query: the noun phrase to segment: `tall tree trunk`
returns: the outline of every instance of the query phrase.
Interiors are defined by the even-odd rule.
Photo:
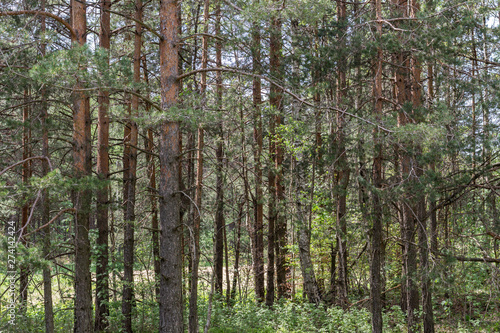
[[[22,115],[23,123],[23,137],[22,141],[23,149],[23,161],[31,157],[31,140],[30,101],[30,93],[29,88],[25,88],[24,95],[24,100],[25,104]],[[20,266],[19,284],[20,282],[19,290],[20,294],[19,297],[21,305],[21,311],[24,315],[27,309],[29,274],[29,268],[25,263]],[[28,232],[28,222],[30,211],[30,201],[26,196],[21,211],[21,224],[19,240],[22,245],[26,247],[28,244],[25,236]],[[28,186],[32,175],[31,160],[23,162],[22,173],[22,181],[24,186]]]
[[[300,198],[298,198],[299,202],[297,203],[298,217],[298,240],[300,264],[304,283],[304,291],[310,303],[320,304],[321,298],[321,293],[319,288],[317,282],[314,270],[314,266],[311,257],[310,249],[311,227],[309,223],[307,208],[300,204]],[[299,176],[297,180],[298,183],[297,188],[299,194],[300,192],[300,184],[305,181]],[[300,170],[296,172],[300,174]]]
[[[159,294],[159,286],[158,282],[160,279],[160,268],[159,245],[159,235],[158,214],[157,197],[156,174],[156,169],[155,158],[153,154],[154,150],[154,135],[153,130],[150,126],[146,131],[145,140],[145,149],[147,153],[147,162],[148,188],[150,198],[151,216],[151,225],[152,249],[155,277],[155,286],[156,297],[158,300]],[[147,67],[147,60],[144,55],[143,62],[144,80],[147,86],[149,86],[149,79]],[[146,114],[150,114],[151,106],[148,102],[145,107],[146,111]],[[148,90],[148,96],[150,94]]]
[[[276,276],[278,292],[278,298],[290,298],[290,287],[287,282],[287,278],[290,272],[287,262],[287,223],[284,210],[285,199],[284,195],[283,176],[283,170],[282,165],[284,156],[282,143],[276,130],[282,123],[282,112],[283,108],[282,101],[282,90],[275,85],[271,83],[270,94],[270,104],[273,110],[274,114],[271,118],[274,128],[274,132],[272,136],[274,152],[274,162],[275,200],[274,205],[276,219],[275,232],[276,270]],[[270,68],[271,76],[278,81],[282,78],[281,60],[282,62],[281,18],[277,17],[273,17],[271,22],[270,43]]]
[[[424,194],[419,194],[416,198],[416,219],[419,243],[420,267],[420,276],[421,280],[423,327],[425,333],[434,333],[434,325],[430,276],[429,253],[429,245],[427,225],[426,202]],[[412,68],[412,102],[415,115],[418,111],[422,106],[422,94],[421,65],[419,60],[413,56],[411,60]],[[414,167],[416,171],[417,180],[423,177],[423,172],[424,168],[418,160],[418,156],[422,154],[422,149],[418,144],[413,150]],[[418,0],[412,0],[411,4],[412,9],[410,15],[415,19],[417,12],[421,9]],[[414,115],[414,122],[421,122],[420,116]]]
[[[123,251],[124,259],[124,280],[122,306],[122,313],[124,317],[122,325],[126,333],[132,333],[132,314],[134,286],[133,272],[134,264],[134,245],[135,241],[134,236],[136,184],[138,133],[137,125],[133,118],[138,115],[139,103],[139,97],[134,93],[131,98],[131,108],[129,116],[126,123],[124,142],[125,147],[124,152],[124,237]],[[142,21],[142,0],[135,0],[135,19],[138,21],[135,25],[133,63],[133,75],[134,83],[140,83],[141,79],[140,65],[141,59],[142,35],[142,25],[138,22]]]
[[[415,332],[417,329],[417,313],[419,306],[419,301],[417,281],[417,249],[415,245],[415,237],[417,224],[417,220],[415,214],[417,207],[414,203],[418,201],[417,195],[411,189],[415,184],[416,180],[415,174],[412,170],[416,163],[410,142],[405,141],[401,143],[400,157],[401,169],[401,179],[406,180],[403,184],[405,188],[401,204],[402,218],[401,225],[403,253],[403,268],[404,288],[403,301],[407,316],[408,332]],[[403,127],[415,121],[402,107],[407,103],[413,103],[412,93],[411,62],[411,54],[407,51],[401,50],[396,54],[396,59],[398,67],[396,70],[396,94],[398,105],[398,126]],[[410,4],[404,1],[397,0],[398,14],[404,18],[409,16],[410,10]]]
[[[74,333],[92,332],[92,304],[90,258],[89,221],[91,206],[91,190],[83,188],[83,184],[79,184],[79,188],[75,191],[74,200],[74,206],[76,210],[75,219],[75,278]],[[85,177],[91,177],[91,128],[90,105],[88,96],[82,91],[83,85],[78,79],[73,94],[73,150],[74,174],[77,181],[83,182]],[[73,30],[75,31],[75,46],[83,46],[86,42],[86,2],[71,0]],[[86,71],[85,67],[81,66],[80,71]]]
[[[54,316],[53,309],[51,271],[50,267],[44,267],[42,272],[43,276],[44,304],[44,313],[45,329],[46,333],[54,333]],[[47,92],[45,88],[41,90],[42,99],[40,116],[42,132],[42,154],[45,158],[42,162],[42,175],[43,177],[47,176],[50,170],[48,160],[50,158],[49,149],[49,131],[47,123],[48,117]],[[42,191],[41,210],[41,226],[46,225],[50,220],[50,194],[49,189],[45,189]],[[51,245],[50,225],[42,230],[43,244],[43,255],[46,260],[49,260]],[[45,16],[41,16],[41,32],[43,35],[46,31],[46,20]],[[41,43],[41,56],[45,58],[46,52],[46,43]],[[46,0],[41,0],[41,10],[45,12],[46,4]]]
[[[377,126],[373,131],[374,148],[373,169],[373,179],[374,189],[372,193],[373,203],[371,239],[370,282],[370,294],[372,301],[371,305],[372,319],[372,333],[381,333],[383,329],[381,289],[382,285],[381,270],[382,256],[383,208],[380,196],[380,192],[382,185],[382,174],[383,152],[382,134]],[[378,47],[377,52],[374,69],[374,87],[373,91],[374,103],[374,111],[376,124],[381,124],[383,112],[382,89],[383,52],[381,47]],[[381,0],[376,0],[375,4],[377,38],[381,40],[382,34],[382,19]]]
[[[309,196],[313,194],[314,190],[314,179],[318,158],[317,154],[320,144],[320,136],[315,135],[315,151],[313,155],[313,159],[311,184],[308,188],[306,184],[307,180],[307,168],[308,160],[301,154],[296,157],[292,157],[293,178],[292,182],[296,197],[297,230],[298,230],[297,238],[299,250],[299,258],[304,286],[304,291],[310,303],[320,304],[321,298],[321,293],[316,278],[310,250],[311,228],[310,210],[312,207],[309,201]],[[299,50],[300,46],[298,42],[299,30],[299,24],[297,20],[291,21],[293,37],[292,44],[294,55],[294,60],[292,70],[294,75],[298,76],[300,71],[300,65],[298,57],[295,53]],[[295,121],[300,121],[300,103],[294,99],[292,106],[292,116]],[[315,103],[319,103],[319,92],[315,90],[314,99]]]
[[[263,192],[262,187],[263,173],[261,163],[261,159],[263,146],[262,127],[262,120],[260,106],[262,102],[261,89],[261,79],[258,77],[253,77],[252,85],[253,87],[252,94],[253,98],[254,118],[253,124],[254,124],[253,134],[255,146],[254,151],[254,155],[255,189],[255,193],[253,205],[254,209],[254,224],[252,230],[252,256],[253,262],[254,284],[256,298],[258,302],[264,301],[265,294],[264,277],[264,266],[263,219]],[[258,25],[254,22],[252,32],[252,66],[254,74],[259,74],[261,65],[260,40],[260,30]]]
[[[401,202],[401,226],[403,266],[402,307],[407,314],[407,323],[409,332],[415,332],[417,321],[417,313],[419,306],[419,301],[417,279],[417,249],[415,245],[415,237],[417,225],[415,215],[416,204],[417,200],[411,188],[415,181],[415,175],[412,171],[415,161],[411,151],[411,142],[403,141],[400,145],[400,167],[401,179],[403,180],[404,192]],[[403,127],[414,121],[411,116],[403,107],[406,103],[412,103],[411,56],[408,51],[401,50],[395,55],[397,67],[396,70],[395,90],[398,107],[398,126]],[[411,8],[409,3],[405,1],[395,0],[396,12],[401,18],[408,18]]]
[[[166,120],[162,124],[160,130],[159,150],[160,154],[160,176],[159,183],[161,232],[160,237],[160,255],[161,265],[159,309],[160,318],[159,333],[183,333],[182,269],[182,258],[180,218],[179,184],[178,160],[180,151],[180,127],[177,121]],[[160,0],[160,33],[163,37],[160,41],[160,72],[161,106],[163,110],[167,110],[176,105],[179,88],[177,77],[179,56],[178,17],[179,13],[177,0]]]
[[[232,285],[231,291],[230,298],[234,300],[236,296],[236,292],[237,284],[239,277],[239,263],[240,255],[241,233],[241,224],[243,217],[243,209],[246,203],[246,200],[240,204],[238,215],[237,227],[235,245],[235,261],[233,274]]]
[[[274,282],[275,274],[275,237],[276,207],[276,198],[275,173],[272,166],[272,163],[275,159],[275,144],[274,140],[275,132],[275,120],[271,117],[269,124],[269,162],[271,166],[268,173],[269,202],[268,203],[268,236],[267,238],[268,242],[267,247],[268,247],[267,280],[266,301],[266,305],[270,307],[274,304],[275,292],[275,286]]]
[[[347,188],[349,181],[350,170],[348,165],[347,156],[347,151],[345,145],[345,121],[343,112],[337,112],[337,132],[336,145],[337,152],[335,177],[336,193],[336,211],[337,233],[337,243],[339,247],[339,264],[338,273],[339,285],[338,292],[340,305],[345,308],[348,306],[348,281],[347,272],[348,274],[347,259],[348,254],[347,247],[347,225],[346,216]],[[345,98],[347,86],[345,63],[340,61],[338,71],[338,85],[337,102],[342,109],[345,104]],[[338,19],[341,25],[339,37],[339,45],[344,45],[344,34],[346,30],[346,3],[342,0],[337,0],[338,6]]]
[[[225,230],[224,209],[223,175],[223,159],[224,155],[223,148],[224,139],[223,132],[222,114],[220,113],[220,119],[217,126],[217,139],[216,158],[217,162],[216,169],[216,204],[215,227],[215,268],[216,276],[215,289],[221,296],[223,291],[223,267]],[[221,109],[222,97],[222,74],[219,70],[216,74],[216,80],[217,106]],[[216,67],[220,68],[222,65],[222,44],[218,38],[216,41]],[[221,18],[220,7],[220,0],[217,0],[216,13],[215,33],[218,37],[220,34],[220,22]]]
[[[190,287],[189,312],[189,333],[197,333],[199,329],[198,324],[197,302],[198,298],[198,269],[200,257],[199,239],[200,233],[202,195],[203,169],[204,130],[202,124],[198,125],[197,166],[195,192],[195,206],[193,210],[193,239],[191,243],[191,249],[192,261]],[[208,36],[207,38],[209,19],[209,0],[204,0],[204,34],[202,40],[202,69],[206,69],[208,64]],[[202,109],[205,109],[206,105],[207,73],[202,71],[201,76],[201,85]]]
[[[196,180],[195,201],[193,225],[193,236],[191,253],[192,255],[191,283],[190,290],[189,313],[189,333],[195,333],[199,331],[198,322],[197,308],[198,282],[198,268],[200,256],[199,240],[200,234],[201,210],[201,200],[203,176],[203,160],[204,138],[204,132],[201,126],[198,129],[197,165]]]
[[[109,316],[109,299],[108,236],[109,232],[108,219],[108,207],[109,201],[108,184],[104,184],[102,187],[98,188],[96,195],[97,203],[96,222],[98,230],[98,236],[96,242],[97,249],[96,262],[96,296],[95,319],[95,332],[102,332],[106,330],[107,324],[107,316]],[[109,118],[108,114],[109,106],[109,92],[105,90],[100,90],[98,100],[99,105],[98,114],[98,138],[97,175],[99,179],[104,182],[109,180]],[[99,38],[100,46],[109,52],[110,46],[110,16],[111,0],[101,0],[100,34]],[[107,64],[109,65],[109,55],[106,55]]]

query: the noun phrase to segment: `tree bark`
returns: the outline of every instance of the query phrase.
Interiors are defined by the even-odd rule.
[[[198,270],[200,255],[201,254],[199,245],[201,214],[201,201],[203,177],[203,160],[204,138],[204,131],[201,125],[198,129],[197,165],[196,179],[195,202],[193,224],[193,236],[191,253],[192,255],[191,284],[190,289],[189,312],[189,333],[197,333],[199,329],[198,324],[197,304],[198,296]]]
[[[45,333],[54,333],[54,321],[51,278],[52,278],[50,266],[43,268],[44,309]],[[49,167],[48,159],[50,159],[49,148],[49,131],[47,123],[48,115],[47,94],[46,89],[42,89],[41,93],[42,97],[41,109],[40,116],[42,132],[42,155],[46,158],[42,162],[42,175],[43,177],[47,176],[50,170]],[[46,225],[50,220],[50,194],[49,189],[44,189],[42,192],[41,209],[41,224]],[[42,230],[43,244],[43,254],[45,259],[48,260],[51,248],[51,243],[50,226],[48,226]],[[45,16],[41,16],[41,32],[43,35],[46,31],[46,20]],[[46,44],[42,42],[40,51],[42,57],[45,57],[46,53]],[[41,10],[45,12],[46,4],[46,0],[41,0]]]
[[[83,186],[84,178],[91,176],[91,128],[90,105],[88,96],[80,90],[84,84],[78,79],[73,94],[73,150],[74,172],[75,177],[80,184],[74,195],[75,221],[75,282],[74,333],[93,332],[92,319],[92,304],[90,258],[89,221],[91,206],[91,190]],[[86,42],[86,2],[71,0],[72,26],[75,33],[74,46],[83,46]],[[85,67],[81,66],[80,71],[86,71]]]
[[[150,199],[151,215],[151,225],[152,249],[155,277],[155,286],[156,298],[159,299],[159,293],[160,267],[159,244],[158,206],[156,179],[156,167],[155,158],[153,154],[154,150],[154,137],[153,128],[149,127],[146,132],[145,139],[145,149],[147,153],[146,157],[147,163],[148,189]],[[149,86],[149,79],[147,67],[147,60],[144,55],[143,62],[144,80],[147,86]],[[148,103],[145,107],[146,111],[146,115],[150,113],[151,107]]]
[[[282,90],[275,85],[271,83],[270,94],[270,104],[274,114],[271,118],[271,122],[274,122],[270,139],[273,140],[274,160],[274,182],[275,198],[273,203],[275,212],[275,240],[276,262],[276,279],[278,291],[278,298],[290,298],[290,287],[286,281],[290,271],[287,261],[288,252],[287,247],[287,223],[284,211],[284,206],[285,202],[283,180],[283,170],[282,165],[284,156],[282,144],[279,138],[279,134],[276,130],[282,123],[282,112],[283,108],[282,101]],[[271,76],[277,80],[282,78],[281,60],[282,62],[281,18],[274,16],[271,22],[270,45],[270,68]]]
[[[217,139],[216,158],[217,162],[216,169],[216,204],[215,227],[215,264],[216,280],[215,289],[221,296],[223,291],[223,266],[225,235],[226,231],[225,227],[224,210],[223,166],[223,161],[224,153],[223,149],[224,139],[222,117],[221,112],[219,115],[220,119],[217,125]],[[216,72],[216,98],[218,108],[221,108],[222,98],[222,72]],[[220,22],[221,18],[220,7],[220,0],[216,1],[216,15],[215,32],[216,36],[220,36]],[[222,44],[218,38],[216,41],[216,67],[220,68],[222,65]],[[229,284],[229,279],[226,280]]]
[[[108,219],[108,207],[109,201],[108,184],[103,182],[109,181],[109,118],[108,114],[109,106],[109,92],[105,90],[100,90],[98,100],[99,105],[98,114],[98,136],[97,175],[99,179],[104,183],[97,191],[96,195],[97,203],[96,222],[98,230],[98,236],[96,242],[97,249],[96,262],[96,296],[95,319],[95,332],[102,332],[106,330],[107,324],[107,316],[109,316],[109,299],[108,236],[109,232]],[[101,0],[100,3],[101,11],[99,44],[103,48],[109,53],[110,45],[110,16],[111,0]],[[107,66],[109,66],[109,55],[106,55]]]
[[[132,333],[132,313],[134,293],[134,287],[133,270],[134,266],[135,220],[136,182],[137,159],[138,131],[137,125],[133,118],[138,115],[139,103],[139,97],[134,93],[131,98],[131,106],[130,113],[126,122],[124,141],[125,148],[124,153],[124,192],[124,243],[123,248],[124,254],[124,280],[122,306],[122,313],[124,317],[122,325],[126,333]],[[142,26],[139,22],[142,21],[142,0],[135,0],[135,18],[138,22],[135,25],[133,63],[133,77],[134,83],[140,83],[141,79],[140,64],[141,58],[142,36]]]
[[[382,285],[381,270],[382,256],[383,208],[380,196],[382,184],[383,142],[382,144],[383,135],[376,126],[373,131],[374,148],[373,169],[373,179],[374,189],[372,193],[373,203],[371,239],[370,282],[371,309],[372,315],[372,333],[382,333],[383,328],[382,313],[382,306],[381,289]],[[374,87],[373,91],[374,103],[374,111],[376,122],[381,124],[383,112],[382,89],[383,52],[381,47],[378,47],[377,52],[374,69]],[[381,0],[375,0],[375,10],[377,23],[376,30],[378,39],[382,38],[382,19]]]
[[[348,273],[347,258],[348,254],[347,247],[347,223],[346,218],[347,188],[349,181],[350,171],[346,155],[347,151],[345,145],[345,135],[344,131],[345,125],[344,113],[337,112],[337,129],[336,148],[337,152],[336,161],[335,181],[336,189],[336,207],[337,241],[339,248],[339,259],[338,276],[339,286],[338,290],[339,302],[342,307],[346,308],[348,304]],[[338,85],[337,102],[341,108],[345,105],[345,98],[347,86],[345,64],[340,61],[338,69]],[[342,0],[337,0],[338,8],[338,19],[341,25],[341,32],[338,37],[339,46],[345,44],[343,41],[346,22],[346,3]]]
[[[420,193],[416,198],[416,219],[419,243],[421,289],[422,299],[421,298],[424,333],[434,333],[434,324],[432,304],[432,298],[430,277],[429,252],[429,245],[427,225],[426,202],[424,194]],[[418,109],[422,107],[422,94],[421,65],[419,60],[413,56],[411,60],[412,68],[412,101],[414,112],[418,112]],[[424,166],[420,165],[417,157],[422,154],[422,149],[418,144],[414,149],[414,167],[416,171],[417,180],[423,177]],[[418,0],[412,0],[411,4],[412,6],[411,17],[416,17],[416,13],[421,9]],[[415,122],[421,122],[420,116],[415,116]]]
[[[191,249],[192,261],[190,287],[189,312],[189,333],[196,333],[199,331],[198,322],[197,304],[198,296],[198,269],[200,257],[199,239],[200,233],[202,195],[203,169],[204,130],[202,124],[199,124],[198,129],[197,163],[196,174],[195,197],[195,206],[193,210],[193,239],[191,242]],[[206,70],[208,63],[208,38],[204,35],[202,39],[202,63],[201,68]],[[205,109],[206,104],[207,72],[202,72],[201,77],[201,87],[202,109]],[[208,33],[209,15],[209,0],[204,0],[204,33]]]
[[[160,175],[159,183],[161,232],[160,237],[160,253],[161,267],[159,308],[160,318],[159,333],[183,333],[182,269],[180,211],[178,168],[180,127],[178,121],[166,120],[161,124],[159,145],[160,151]],[[163,37],[160,41],[160,81],[162,109],[166,111],[174,106],[177,101],[179,87],[178,82],[179,41],[178,32],[178,5],[177,0],[160,0],[160,33]]]
[[[263,147],[262,126],[262,120],[260,106],[262,102],[261,89],[261,80],[257,77],[253,77],[252,84],[253,88],[252,92],[254,113],[254,123],[253,134],[255,146],[254,151],[255,190],[254,203],[253,201],[254,213],[254,224],[252,232],[252,249],[254,281],[255,294],[258,302],[263,302],[265,297],[264,274],[264,266],[263,219],[263,192],[262,187],[263,173],[261,163],[261,159]],[[254,74],[260,74],[261,59],[260,46],[260,31],[258,25],[254,22],[252,33],[252,65]]]
[[[304,285],[304,291],[310,303],[320,304],[321,299],[321,293],[317,283],[310,251],[310,237],[311,239],[310,229],[307,216],[308,216],[307,212],[299,202],[297,206],[298,212],[298,235],[299,255],[300,263]],[[304,181],[299,178],[298,182]]]
[[[30,105],[29,101],[30,97],[30,93],[29,88],[25,88],[24,93],[24,98],[25,104],[22,115],[23,123],[23,137],[22,141],[23,149],[23,159],[24,161],[22,171],[22,181],[24,186],[28,187],[32,174],[32,162],[29,158],[31,157],[31,132],[30,109]],[[21,305],[20,307],[21,313],[25,314],[27,309],[29,274],[29,267],[25,264],[20,265],[19,288],[19,297]],[[22,245],[26,247],[28,246],[27,240],[25,236],[28,232],[28,222],[30,211],[30,201],[26,196],[21,211],[21,224],[19,240]]]

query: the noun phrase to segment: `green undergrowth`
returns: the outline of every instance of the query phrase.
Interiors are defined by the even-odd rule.
[[[338,307],[329,307],[299,302],[282,301],[277,303],[271,308],[251,302],[239,302],[230,307],[217,303],[212,310],[212,319],[210,332],[214,333],[269,332],[288,332],[292,333],[307,332],[371,332],[371,315],[365,308],[359,309],[344,310]],[[384,332],[404,332],[404,317],[400,311],[389,311],[384,316],[385,327]]]
[[[242,300],[234,301],[229,307],[225,302],[214,299],[211,305],[210,327],[209,332],[214,333],[244,333],[248,332],[279,333],[333,332],[360,333],[371,332],[371,315],[367,308],[351,307],[348,311],[335,306],[315,305],[298,301],[285,300],[276,302],[274,306],[270,308],[253,300]],[[439,306],[435,306],[436,332],[500,332],[500,323],[497,313],[491,309],[469,319],[464,319],[457,313],[445,311]],[[43,306],[43,301],[31,303],[24,312],[18,307],[16,311],[16,326],[9,326],[5,315],[6,303],[2,302],[0,321],[0,332],[17,332],[24,333],[45,332]],[[158,305],[154,299],[137,299],[133,314],[133,322],[134,332],[146,333],[158,331]],[[64,333],[73,331],[73,302],[71,298],[65,297],[55,297],[54,311],[55,331]],[[405,316],[398,306],[393,306],[384,310],[383,317],[384,332],[407,332]],[[119,299],[110,301],[109,332],[121,332],[121,303]],[[209,305],[207,292],[200,292],[198,305],[199,327],[202,333],[206,324]],[[184,317],[186,330],[188,317],[188,307],[186,303]],[[458,305],[453,305],[449,307],[455,310]]]

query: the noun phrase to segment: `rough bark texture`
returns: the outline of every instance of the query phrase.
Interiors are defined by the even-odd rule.
[[[198,129],[197,165],[195,199],[196,206],[194,207],[193,228],[193,239],[191,243],[192,265],[191,271],[189,309],[189,333],[195,333],[199,331],[198,323],[197,304],[198,296],[198,269],[201,251],[200,251],[199,245],[201,214],[203,171],[203,160],[204,138],[204,131],[201,125]]]
[[[93,332],[92,317],[92,305],[90,259],[89,222],[91,203],[91,192],[82,180],[91,175],[91,122],[89,98],[80,90],[84,85],[78,80],[73,91],[73,157],[75,178],[81,183],[74,196],[74,206],[76,210],[75,219],[75,278],[74,333]],[[78,46],[83,46],[86,42],[86,3],[75,0],[71,0],[72,24],[76,37],[73,42]],[[83,66],[80,71],[86,71]]]
[[[151,226],[152,248],[156,286],[155,290],[157,299],[159,296],[159,286],[158,282],[160,278],[159,240],[158,209],[156,178],[156,167],[155,158],[153,154],[154,148],[154,134],[152,128],[148,128],[145,135],[145,149],[147,153],[146,157],[147,163],[148,189],[151,212]],[[146,57],[144,55],[143,62],[144,80],[147,86],[149,85],[149,80]],[[145,104],[146,114],[149,114],[151,108],[150,104]]]
[[[179,122],[167,120],[161,125],[159,146],[160,156],[160,176],[159,184],[161,233],[160,240],[160,253],[161,267],[159,308],[160,318],[159,332],[164,333],[168,332],[177,333],[183,332],[182,269],[180,212],[178,159],[180,150],[180,131]],[[178,29],[178,4],[176,0],[160,0],[160,33],[163,37],[160,41],[160,65],[161,105],[163,110],[167,111],[176,104],[179,89],[177,77],[178,73],[179,46]]]
[[[43,272],[44,297],[45,323],[45,329],[47,333],[51,333],[54,332],[54,321],[52,295],[51,272],[50,267],[44,267]],[[47,122],[48,116],[48,110],[44,91],[42,91],[42,107],[41,114],[42,136],[42,155],[49,158],[49,147]],[[48,189],[42,190],[42,205],[41,209],[42,213],[41,220],[41,225],[46,225],[50,220],[50,194]],[[45,259],[49,258],[51,245],[50,230],[50,225],[49,227],[44,228],[42,233],[43,237],[43,254]],[[49,167],[47,159],[42,161],[42,175],[45,176],[49,173]]]
[[[434,324],[432,304],[431,284],[429,274],[430,274],[429,257],[429,243],[427,225],[426,203],[425,196],[417,190],[419,193],[416,198],[416,220],[418,232],[420,263],[420,273],[422,300],[421,298],[424,333],[434,333]],[[421,66],[420,62],[416,57],[412,57],[411,63],[412,67],[412,101],[414,112],[418,112],[418,109],[422,107],[422,93]],[[423,166],[418,160],[418,156],[422,155],[422,149],[419,145],[414,148],[415,153],[414,160],[414,168],[416,168],[416,175],[418,179],[423,178]],[[420,6],[417,0],[412,0],[412,10],[410,15],[414,18],[420,9]],[[414,121],[418,122],[422,120],[416,115]]]
[[[98,235],[96,243],[98,249],[96,257],[96,295],[95,318],[95,331],[100,332],[105,331],[107,326],[107,321],[106,317],[110,314],[108,305],[109,301],[108,240],[109,231],[108,218],[108,208],[109,200],[108,185],[106,184],[97,190],[96,196],[97,202],[96,223],[98,230]],[[97,177],[103,182],[109,180],[109,155],[108,151],[109,143],[109,118],[108,114],[109,106],[109,92],[105,90],[100,90],[98,100],[99,105],[98,112],[98,134]],[[100,46],[108,51],[110,48],[110,15],[111,1],[107,0],[101,0],[100,34],[99,38]],[[107,57],[107,62],[109,65],[109,57]]]
[[[274,277],[275,279],[275,236],[276,206],[275,174],[272,166],[271,168],[270,166],[268,174],[269,201],[268,204],[268,233],[267,238],[268,242],[267,246],[268,250],[267,267],[267,274],[266,305],[271,307],[274,303],[275,293]],[[274,119],[271,118],[269,126],[269,163],[275,160],[275,145],[274,141],[275,129],[275,124]]]
[[[23,109],[22,115],[23,123],[23,137],[22,141],[23,149],[23,161],[31,157],[31,133],[30,110],[29,100],[30,98],[30,93],[27,87],[24,92],[24,100],[26,104]],[[26,264],[20,265],[19,288],[19,297],[21,305],[20,307],[21,313],[26,313],[27,307],[29,275],[29,267]],[[21,210],[21,220],[19,240],[24,247],[28,246],[27,240],[25,236],[28,231],[28,220],[30,212],[30,201],[26,198]],[[31,160],[28,160],[23,163],[22,172],[22,181],[24,186],[28,186],[32,175]]]
[[[230,299],[235,299],[236,295],[237,284],[239,277],[239,264],[240,256],[241,234],[241,224],[243,217],[244,207],[246,203],[245,201],[240,204],[238,217],[235,246],[235,259],[233,275],[231,293]]]
[[[153,155],[149,154],[147,158],[148,168],[149,190],[151,211],[152,219],[151,217],[152,241],[152,249],[154,260],[155,281],[159,281],[160,276],[159,243],[159,238],[158,211],[156,193],[156,167]],[[152,153],[154,149],[154,144],[153,131],[150,127],[147,131],[146,147],[146,151]],[[156,296],[159,297],[159,286],[157,283],[156,289]]]
[[[347,188],[349,181],[350,171],[346,155],[347,153],[345,143],[345,121],[343,113],[337,111],[337,126],[336,149],[337,154],[335,167],[336,205],[337,241],[339,248],[338,287],[337,291],[340,305],[345,308],[348,304],[348,273],[347,258],[348,254],[347,247],[347,223],[346,218]],[[345,104],[345,98],[347,86],[345,63],[341,62],[338,69],[338,89],[337,98],[339,106],[343,108]],[[346,5],[345,1],[338,0],[338,19],[341,25],[346,25]],[[339,45],[343,45],[344,33],[339,34]],[[340,29],[344,32],[345,28]]]
[[[54,317],[53,310],[51,270],[50,267],[43,267],[43,283],[44,313],[45,329],[46,333],[54,333]],[[42,132],[42,155],[48,159],[50,158],[49,149],[49,131],[47,123],[48,115],[47,94],[45,89],[41,90],[42,99],[40,117]],[[50,220],[50,194],[49,189],[45,189],[42,191],[41,210],[41,225],[46,225]],[[44,259],[48,260],[50,255],[51,245],[50,226],[49,226],[42,230],[43,244],[43,253]],[[42,162],[42,176],[46,176],[50,172],[48,160],[44,159]],[[46,20],[45,16],[41,16],[41,30],[42,34],[46,32]],[[40,53],[43,58],[46,54],[46,43],[41,43]],[[45,11],[46,0],[41,0],[41,10]]]
[[[252,251],[253,263],[254,283],[256,298],[259,302],[264,301],[265,294],[264,277],[264,262],[263,225],[263,191],[262,187],[263,175],[261,160],[263,146],[262,127],[262,121],[260,109],[260,104],[262,103],[261,88],[261,79],[255,76],[252,83],[253,87],[252,97],[253,95],[254,119],[254,129],[253,131],[255,147],[254,151],[255,189],[255,193],[253,205],[254,207],[254,225],[252,231]],[[254,24],[253,29],[252,65],[254,73],[259,74],[261,57],[260,48],[260,33],[258,25]]]
[[[133,276],[134,256],[134,245],[135,241],[134,230],[135,216],[137,155],[138,137],[138,129],[133,117],[137,116],[139,107],[139,97],[134,94],[131,99],[131,111],[126,123],[124,142],[125,147],[124,152],[124,243],[123,248],[124,254],[124,280],[122,306],[122,313],[124,317],[122,325],[126,333],[132,333],[132,317],[134,282]],[[134,39],[133,68],[133,78],[135,83],[141,82],[140,68],[142,39],[142,25],[136,21]],[[142,0],[136,0],[135,5],[135,19],[142,22]]]
[[[274,130],[270,137],[273,141],[274,159],[274,164],[275,200],[274,204],[275,208],[275,237],[276,265],[276,279],[278,291],[278,298],[290,297],[290,287],[287,281],[287,277],[290,271],[287,261],[288,252],[286,247],[287,245],[287,223],[284,210],[285,197],[284,197],[283,174],[282,166],[284,154],[282,144],[275,129],[281,125],[282,121],[282,90],[275,85],[271,85],[270,92],[270,104],[275,114],[271,119],[273,123]],[[282,78],[281,60],[282,62],[281,18],[273,17],[271,24],[270,47],[270,67],[271,75],[278,80]]]
[[[372,214],[371,247],[370,274],[370,287],[372,322],[372,333],[381,333],[383,328],[382,315],[382,304],[381,293],[382,283],[381,274],[382,252],[382,229],[383,209],[379,191],[382,186],[382,164],[383,160],[382,143],[382,134],[376,126],[373,131],[374,148],[375,148],[373,160],[373,180],[374,190],[372,194],[373,209]],[[376,123],[382,122],[382,74],[383,53],[381,48],[378,48],[374,69],[374,87],[373,91],[374,103],[374,111]],[[382,38],[381,7],[381,0],[375,0],[375,9],[377,22],[377,38]]]
[[[224,214],[224,189],[223,185],[224,179],[224,166],[223,162],[224,154],[224,138],[222,114],[218,113],[220,118],[217,127],[217,139],[216,158],[217,162],[216,169],[216,214],[215,218],[216,238],[216,248],[215,267],[217,276],[216,285],[216,291],[222,295],[222,289],[223,277],[222,279],[223,254],[222,250],[224,249],[226,256],[226,262],[228,261],[225,221]],[[222,101],[222,72],[216,71],[216,97],[217,105],[220,109]],[[221,19],[220,0],[217,0],[215,13],[216,17],[215,28],[216,37],[220,35],[220,23]],[[216,41],[216,67],[222,68],[222,44],[219,38]],[[228,298],[230,291],[230,284],[228,266],[226,263],[226,270],[227,291]]]
[[[199,124],[198,129],[197,163],[196,174],[195,197],[195,206],[193,210],[193,238],[191,241],[191,272],[190,287],[189,310],[189,333],[197,333],[199,329],[198,324],[198,307],[197,303],[198,299],[198,278],[199,274],[198,269],[201,252],[199,246],[201,216],[202,194],[203,170],[204,129],[202,124]],[[208,63],[208,39],[205,34],[202,39],[202,63],[201,68],[206,70]],[[207,73],[202,71],[201,78],[202,109],[206,107]],[[209,8],[209,0],[204,0],[204,33],[208,34]]]
[[[416,328],[417,320],[416,312],[419,306],[418,288],[417,281],[417,250],[415,245],[416,223],[415,215],[416,203],[415,195],[412,192],[411,188],[415,181],[415,172],[413,168],[415,165],[415,161],[411,153],[410,143],[403,140],[400,144],[399,154],[400,172],[400,176],[406,191],[400,204],[401,218],[402,258],[403,258],[402,277],[403,279],[401,297],[401,309],[407,313],[407,323],[409,332],[415,332]],[[395,95],[398,105],[398,126],[403,127],[413,121],[410,114],[406,112],[405,105],[412,102],[412,86],[410,56],[409,52],[402,50],[395,53],[395,59],[397,66],[395,80]],[[396,14],[400,17],[408,17],[410,12],[409,3],[405,1],[396,0],[392,3],[396,6]]]
[[[304,291],[310,303],[314,303],[319,304],[321,300],[321,293],[318,286],[314,270],[314,266],[311,258],[310,247],[310,239],[311,235],[307,216],[308,214],[304,207],[298,203],[298,215],[299,219],[298,224],[298,235],[299,255],[300,263],[304,284]]]
[[[224,140],[223,133],[222,116],[217,125],[217,139],[216,158],[217,162],[216,167],[216,204],[215,227],[215,272],[216,276],[215,287],[216,292],[222,295],[223,291],[223,265],[225,237],[224,200],[223,177],[223,159],[224,155],[223,146]],[[222,81],[221,72],[216,72],[217,94],[217,103],[219,107],[222,101]],[[216,44],[216,66],[220,68],[222,64],[222,57],[221,50],[222,46],[220,40],[217,39]],[[220,12],[220,1],[217,1],[215,31],[216,35],[220,35],[220,21],[221,17]],[[229,279],[226,280],[229,284]]]

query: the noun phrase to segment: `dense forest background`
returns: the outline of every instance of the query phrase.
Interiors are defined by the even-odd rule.
[[[357,332],[491,332],[500,330],[500,215],[500,150],[498,129],[500,121],[500,3],[495,0],[368,0],[253,0],[113,0],[8,0],[0,2],[0,219],[2,224],[0,330],[12,332]]]

